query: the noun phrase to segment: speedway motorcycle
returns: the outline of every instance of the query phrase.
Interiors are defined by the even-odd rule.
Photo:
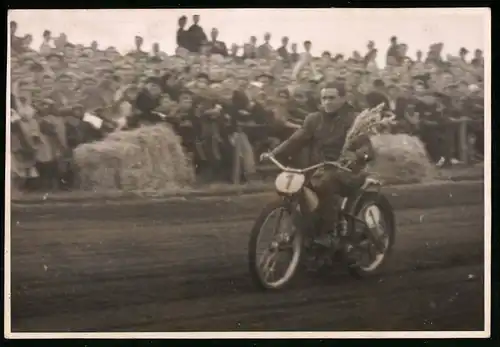
[[[382,182],[367,176],[362,186],[351,196],[343,196],[337,222],[329,236],[329,245],[317,245],[314,241],[314,231],[320,227],[321,219],[318,212],[319,200],[311,185],[307,174],[322,167],[333,166],[341,170],[351,171],[337,162],[324,162],[302,169],[297,169],[286,167],[270,155],[268,159],[282,171],[275,180],[275,187],[278,198],[269,203],[263,209],[252,227],[248,250],[249,268],[254,283],[260,288],[266,290],[280,290],[291,283],[303,263],[317,264],[320,258],[323,265],[326,257],[330,265],[339,260],[346,265],[349,273],[357,278],[378,274],[387,262],[395,241],[396,228],[394,212],[388,200],[381,192]],[[267,237],[263,250],[259,250],[260,242]],[[271,229],[270,235],[266,236],[267,229]]]

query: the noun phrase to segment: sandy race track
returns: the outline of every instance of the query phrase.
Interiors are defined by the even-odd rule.
[[[435,197],[448,194],[433,188],[416,198],[392,192],[391,197],[396,209],[399,232],[391,265],[382,277],[366,280],[354,280],[340,267],[327,277],[304,273],[294,287],[279,293],[257,292],[249,279],[246,259],[247,243],[253,219],[268,197],[264,196],[237,197],[219,200],[107,204],[101,206],[57,205],[34,207],[12,207],[12,332],[196,331],[280,331],[305,330],[313,331],[384,330],[482,330],[484,326],[483,296],[484,252],[484,213],[482,183],[471,184],[450,192],[446,201],[438,203]]]

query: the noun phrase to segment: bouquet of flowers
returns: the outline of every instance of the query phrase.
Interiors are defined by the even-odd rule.
[[[385,103],[382,103],[371,109],[366,109],[357,116],[347,134],[340,158],[343,159],[345,153],[352,147],[354,143],[358,142],[361,137],[369,136],[369,137],[385,133],[387,133],[394,121],[394,116],[386,116],[382,113],[382,109]]]

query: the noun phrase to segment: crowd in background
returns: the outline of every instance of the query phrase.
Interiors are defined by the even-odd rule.
[[[17,23],[10,22],[11,116],[12,176],[21,183],[23,189],[72,189],[75,170],[72,164],[72,152],[78,145],[103,139],[112,131],[134,129],[142,125],[162,122],[170,124],[181,138],[187,153],[192,156],[199,176],[211,180],[229,180],[237,138],[247,178],[255,172],[255,156],[284,139],[300,126],[307,115],[318,110],[320,90],[325,83],[336,81],[345,84],[347,92],[346,99],[358,111],[385,102],[385,112],[394,115],[397,121],[393,131],[413,134],[421,137],[431,159],[439,166],[458,164],[457,119],[468,116],[468,146],[474,160],[482,160],[483,138],[484,61],[482,50],[471,52],[462,47],[457,55],[443,57],[443,43],[433,43],[427,52],[418,51],[415,57],[407,56],[408,46],[395,36],[390,38],[385,67],[377,66],[378,49],[371,40],[363,53],[356,51],[349,57],[324,51],[320,57],[311,56],[312,42],[292,43],[288,37],[282,37],[278,48],[271,46],[272,33],[264,33],[262,44],[254,35],[247,43],[227,45],[220,39],[218,29],[212,28],[207,36],[200,23],[200,17],[195,15],[190,26],[185,16],[178,19],[176,54],[167,55],[156,42],[149,52],[145,50],[143,37],[135,36],[135,48],[123,55],[114,47],[101,48],[96,40],[88,45],[73,42],[63,33],[56,37],[48,29],[43,32],[43,42],[37,50],[32,47],[32,36],[17,37]]]

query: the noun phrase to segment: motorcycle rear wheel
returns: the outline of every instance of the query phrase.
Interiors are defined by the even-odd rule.
[[[293,280],[301,262],[302,248],[302,233],[295,228],[279,235],[273,235],[277,239],[272,241],[266,250],[264,256],[258,256],[258,249],[259,241],[263,233],[263,228],[269,220],[271,216],[277,212],[282,214],[279,216],[287,215],[292,222],[292,216],[289,210],[286,202],[281,199],[276,199],[265,206],[255,222],[251,232],[248,249],[249,270],[253,281],[261,290],[279,290],[288,286]],[[269,273],[262,269],[262,265],[271,266],[267,263],[272,262],[271,257],[277,257],[280,250],[288,251],[292,252],[290,261],[283,276],[271,282],[268,278]],[[279,226],[282,221],[277,222]],[[289,239],[286,240],[287,234]],[[276,234],[276,229],[273,233]]]

